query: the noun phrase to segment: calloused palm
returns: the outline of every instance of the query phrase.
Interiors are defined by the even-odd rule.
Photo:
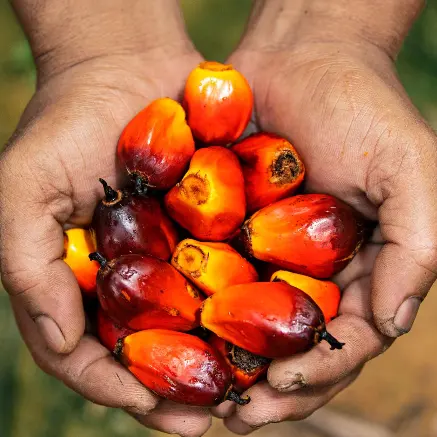
[[[330,323],[330,332],[347,345],[343,350],[331,352],[323,343],[305,354],[274,362],[269,369],[269,383],[260,384],[248,391],[253,401],[246,407],[221,406],[214,412],[220,416],[228,416],[226,423],[231,430],[243,434],[266,423],[304,417],[325,403],[354,379],[364,363],[384,351],[396,337],[410,329],[417,308],[436,278],[437,262],[437,192],[435,181],[437,166],[437,140],[411,103],[396,76],[392,59],[380,49],[370,44],[359,47],[353,44],[312,42],[285,48],[240,49],[229,59],[251,82],[255,96],[255,122],[262,130],[276,132],[288,138],[300,153],[307,167],[306,189],[311,192],[329,193],[342,199],[379,224],[372,241],[336,279],[344,291],[339,317]],[[400,309],[404,301],[409,302]]]
[[[19,129],[1,158],[0,181],[1,264],[2,280],[9,293],[21,333],[35,360],[43,370],[55,376],[88,399],[107,406],[124,408],[144,424],[167,432],[200,435],[210,426],[210,415],[206,409],[190,409],[165,402],[158,406],[158,398],[141,385],[130,373],[112,359],[110,353],[91,336],[84,335],[85,321],[80,291],[72,272],[62,260],[63,246],[63,227],[68,226],[82,226],[90,223],[95,205],[102,195],[97,178],[102,177],[117,186],[123,177],[117,169],[115,154],[118,137],[128,121],[153,99],[166,96],[178,98],[188,73],[199,61],[199,55],[193,51],[181,51],[164,57],[153,54],[130,56],[107,56],[81,63],[44,80],[24,114]]]

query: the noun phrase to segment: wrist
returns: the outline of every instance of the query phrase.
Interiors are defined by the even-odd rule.
[[[39,76],[52,76],[73,66],[89,60],[107,56],[132,55],[139,56],[162,53],[170,56],[195,50],[186,34],[178,0],[76,0],[72,2],[65,0],[58,1],[42,0],[13,0],[13,5],[30,42]]]
[[[393,57],[397,54],[409,30],[425,4],[425,0],[386,0],[382,2],[374,0],[255,0],[254,5],[245,36],[240,46],[247,49],[259,48],[270,49],[282,49],[287,48],[297,43],[311,42],[370,43],[380,48]]]

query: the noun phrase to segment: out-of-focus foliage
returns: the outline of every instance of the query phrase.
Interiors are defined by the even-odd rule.
[[[87,402],[66,388],[59,382],[43,373],[35,367],[17,332],[5,293],[0,293],[0,437],[94,437],[98,436],[113,437],[123,436],[137,437],[146,435],[146,431],[123,413],[99,407]],[[8,2],[2,1],[0,5],[0,145],[5,142],[13,130],[23,110],[33,91],[35,75],[31,53],[22,33],[12,14]],[[430,0],[425,12],[414,27],[398,60],[399,74],[414,102],[433,125],[437,125],[437,0]],[[238,41],[250,9],[251,0],[183,0],[182,3],[189,31],[201,52],[209,59],[224,60]]]
[[[431,123],[437,129],[437,14],[437,0],[429,0],[425,11],[414,26],[404,45],[403,49],[397,61],[397,65],[400,78],[413,101],[423,114]]]

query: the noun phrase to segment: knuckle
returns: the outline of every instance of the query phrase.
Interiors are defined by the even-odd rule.
[[[10,269],[8,261],[2,258],[0,262],[1,268],[1,280],[6,290],[11,296],[16,297],[22,295],[30,295],[38,285],[38,279],[37,275],[23,269],[15,270],[17,269]]]
[[[45,373],[49,375],[54,377],[58,377],[58,373],[56,370],[56,360],[52,356],[52,354],[48,348],[46,348],[35,350],[32,348],[30,348],[30,352],[33,360],[36,365]]]

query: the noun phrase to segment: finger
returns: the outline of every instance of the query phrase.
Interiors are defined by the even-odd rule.
[[[252,387],[245,393],[251,397],[251,402],[247,405],[242,407],[238,407],[236,413],[225,420],[225,424],[232,432],[242,435],[246,435],[262,426],[287,420],[291,420],[295,421],[304,419],[331,400],[335,395],[344,389],[354,381],[359,373],[359,369],[334,385],[326,388],[315,390],[304,390],[293,393],[281,393],[275,390],[265,382],[260,383]]]
[[[368,276],[354,281],[344,290],[339,309],[339,317],[331,321],[328,326],[329,332],[341,341],[346,343],[342,350],[332,352],[325,344],[320,343],[308,352],[296,355],[289,358],[273,361],[269,368],[268,379],[272,386],[279,390],[288,392],[297,390],[307,386],[318,387],[332,384],[341,379],[346,375],[386,349],[392,343],[392,339],[383,336],[373,325],[373,315],[370,305],[371,296],[370,277]]]
[[[344,349],[332,351],[326,343],[322,342],[306,353],[294,355],[292,357],[273,361],[268,372],[268,380],[272,387],[283,392],[290,392],[306,387],[322,387],[331,385],[339,381],[371,359],[377,356],[387,349],[390,343],[389,339],[381,334],[371,323],[355,315],[343,314],[329,323],[329,332],[340,341],[345,343]]]
[[[218,418],[225,418],[230,416],[234,413],[236,408],[236,404],[234,402],[230,401],[226,401],[215,407],[214,406],[211,410],[212,415],[213,415]]]
[[[228,430],[235,434],[240,435],[248,435],[257,430],[258,428],[254,426],[251,426],[242,421],[237,414],[233,414],[232,416],[225,418],[224,423],[224,424]]]
[[[371,276],[369,275],[355,280],[347,287],[340,302],[338,314],[354,315],[367,321],[373,325],[373,313],[371,307],[371,297],[370,293],[371,287]],[[329,324],[328,330],[330,330],[331,325]]]
[[[182,405],[169,401],[163,401],[154,411],[147,415],[133,415],[134,418],[143,425],[149,428],[170,434],[177,434],[183,437],[199,437],[204,435],[211,426],[211,416],[208,410],[205,408]]]
[[[63,230],[55,217],[62,218],[62,214],[72,206],[64,194],[54,195],[41,181],[40,185],[31,177],[32,173],[25,165],[25,160],[15,157],[10,164],[14,170],[6,168],[7,159],[3,158],[0,170],[0,265],[3,283],[15,304],[22,306],[34,322],[34,326],[52,350],[59,353],[67,353],[73,350],[84,331],[85,322],[80,290],[72,272],[62,260],[63,250]],[[24,166],[18,169],[17,161]]]
[[[381,332],[388,336],[397,337],[410,331],[418,312],[420,306],[437,277],[434,271],[434,261],[424,262],[417,260],[410,250],[397,244],[390,244],[385,245],[377,257],[372,280],[372,287],[374,291],[372,298],[372,306],[375,322]]]
[[[434,133],[419,120],[409,118],[405,118],[394,136],[388,133],[382,138],[369,170],[368,183],[368,196],[375,205],[380,205],[378,212],[382,237],[387,242],[377,257],[372,282],[372,305],[376,325],[381,332],[388,336],[396,337],[410,331],[422,301],[437,277],[437,186],[435,182],[435,176],[437,169],[437,139]]]
[[[63,381],[66,385],[92,402],[115,408],[124,408],[136,414],[146,414],[158,404],[158,398],[148,390],[130,373],[120,364],[113,359],[109,351],[98,342],[94,337],[86,335],[81,339],[74,351],[67,355],[56,354],[47,348],[43,340],[34,329],[34,323],[25,310],[19,305],[13,303],[13,308],[20,332],[36,363],[47,373]]]
[[[368,276],[372,272],[376,258],[382,247],[380,244],[366,244],[355,256],[345,269],[333,277],[333,281],[342,289],[348,286],[353,281],[364,276]]]

